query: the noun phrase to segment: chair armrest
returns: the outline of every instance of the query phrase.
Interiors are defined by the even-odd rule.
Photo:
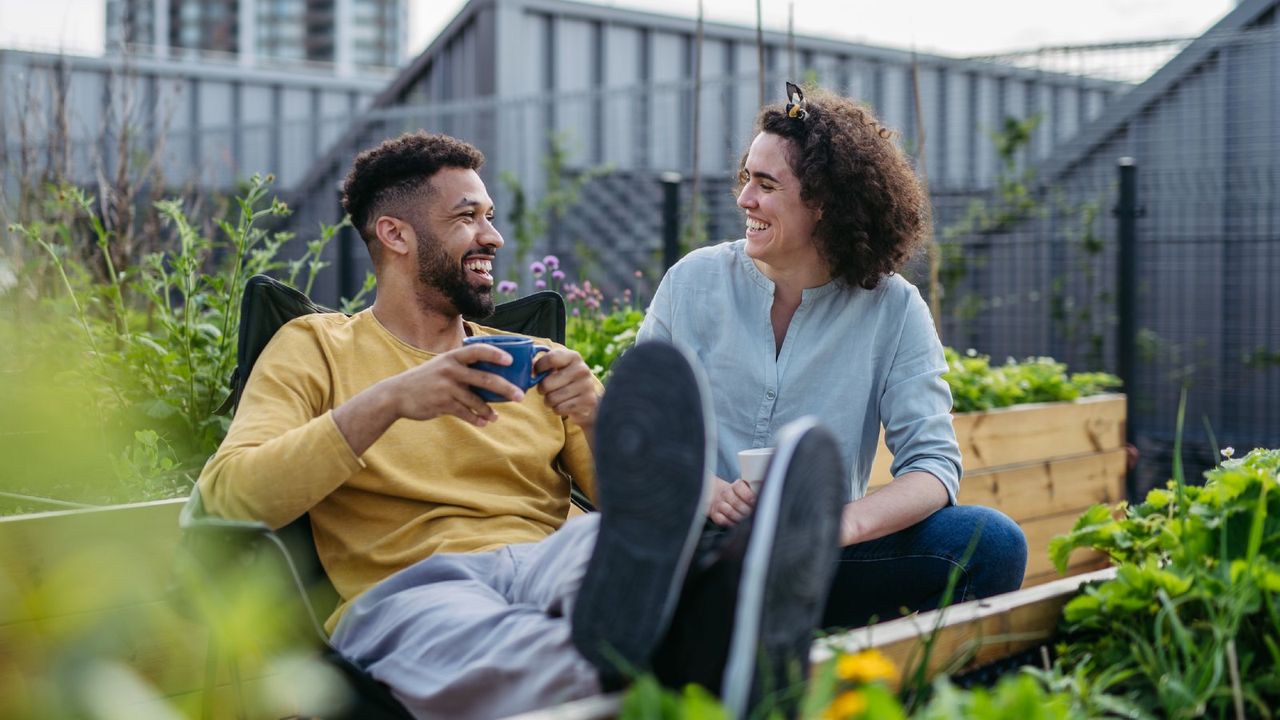
[[[197,583],[203,587],[205,596],[214,598],[211,606],[208,600],[197,604],[189,587],[184,589],[181,581],[174,585],[173,594],[180,611],[188,617],[208,616],[210,612],[217,614],[226,602],[217,599],[223,591],[236,592],[247,580],[242,574],[258,558],[268,555],[272,557],[294,600],[300,604],[301,613],[322,643],[327,643],[327,637],[291,552],[276,531],[261,521],[222,518],[207,513],[197,484],[179,516],[181,535],[178,555],[175,559],[175,578],[187,583]]]
[[[576,483],[571,483],[570,497],[571,515],[576,514],[572,511],[577,510],[579,514],[583,514],[595,512],[596,508],[589,498]]]
[[[179,526],[182,531],[224,531],[237,534],[244,533],[258,534],[272,532],[271,528],[261,521],[229,519],[209,514],[205,508],[199,486],[195,485],[179,516]]]

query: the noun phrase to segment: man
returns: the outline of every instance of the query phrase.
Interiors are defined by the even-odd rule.
[[[200,489],[210,509],[218,514],[259,519],[277,528],[309,512],[319,558],[344,601],[325,625],[337,650],[382,682],[418,717],[498,717],[619,688],[627,673],[648,669],[669,625],[707,507],[711,435],[704,426],[708,406],[697,371],[678,350],[658,343],[638,347],[617,363],[608,398],[576,352],[559,346],[539,356],[535,369],[550,373],[528,394],[492,373],[470,368],[476,362],[508,364],[511,356],[491,345],[463,345],[464,337],[498,333],[463,318],[491,313],[492,261],[504,242],[494,225],[494,206],[477,172],[484,160],[478,149],[452,138],[415,132],[360,154],[344,185],[344,205],[369,248],[379,289],[374,306],[353,316],[309,315],[283,326],[256,364],[227,437],[200,477]],[[753,556],[724,588],[728,599],[739,596],[750,606],[709,620],[714,624],[735,623],[729,642],[739,658],[725,700],[742,711],[767,683],[755,671],[757,652],[777,666],[803,664],[809,634],[821,608],[789,600],[793,588],[825,584],[834,556],[813,555],[808,546],[833,547],[836,518],[809,515],[810,498],[839,491],[839,459],[828,437],[814,430],[794,433],[795,461],[776,463],[775,491],[761,497],[762,516],[745,547]],[[569,476],[596,497],[602,512],[567,523]],[[483,387],[508,401],[489,405],[471,390]]]

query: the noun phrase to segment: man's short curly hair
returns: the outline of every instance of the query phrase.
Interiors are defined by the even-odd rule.
[[[790,167],[801,183],[800,197],[808,206],[822,209],[813,238],[833,277],[844,280],[848,285],[874,289],[882,277],[899,271],[916,253],[928,232],[930,203],[905,154],[892,142],[892,134],[878,122],[871,110],[847,98],[815,90],[806,96],[806,118],[790,118],[781,104],[767,106],[757,115],[756,130],[790,139],[786,153]]]
[[[389,214],[412,222],[415,207],[430,191],[430,180],[440,169],[449,168],[479,170],[486,162],[482,152],[470,144],[449,136],[418,131],[387,140],[357,156],[343,184],[342,205],[351,218],[353,224],[372,250],[376,246],[374,224],[378,217]]]

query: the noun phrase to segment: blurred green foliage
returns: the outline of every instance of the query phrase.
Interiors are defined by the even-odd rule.
[[[307,716],[336,710],[346,702],[348,689],[339,672],[320,662],[315,634],[301,619],[288,573],[267,554],[227,556],[225,562],[206,563],[213,553],[187,554],[189,537],[178,547],[177,503],[151,503],[126,507],[0,519],[0,544],[7,554],[0,563],[0,622],[3,644],[0,654],[0,716],[8,720],[48,720],[66,718],[206,718]],[[230,670],[233,657],[243,686],[235,686]],[[220,548],[225,538],[210,537]]]
[[[117,240],[95,213],[95,200],[73,186],[48,187],[45,218],[8,228],[25,243],[18,253],[0,258],[14,272],[13,284],[0,290],[0,385],[9,401],[0,422],[0,444],[6,459],[1,512],[29,510],[20,497],[36,496],[64,502],[98,505],[179,495],[188,492],[196,473],[224,436],[229,420],[213,413],[225,399],[228,378],[234,365],[241,296],[246,278],[255,273],[274,272],[307,289],[325,263],[319,258],[339,226],[321,228],[319,239],[307,243],[302,257],[286,262],[277,257],[292,234],[268,231],[264,225],[289,213],[283,202],[268,198],[271,177],[254,176],[226,218],[213,220],[214,233],[202,233],[177,199],[156,203],[170,234],[169,241],[131,267],[115,267],[111,245]],[[93,261],[105,264],[105,273],[93,273],[86,260],[85,242],[98,249]]]

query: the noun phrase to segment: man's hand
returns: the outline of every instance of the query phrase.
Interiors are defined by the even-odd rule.
[[[746,482],[740,479],[732,484],[716,476],[714,480],[715,484],[714,495],[708,515],[713,522],[722,527],[732,527],[750,515],[755,506],[757,497]]]
[[[473,386],[486,389],[518,403],[525,394],[517,387],[496,374],[468,367],[473,363],[486,362],[502,365],[511,364],[511,356],[496,346],[478,343],[443,353],[429,361],[382,381],[359,393],[334,410],[333,418],[355,455],[360,456],[398,419],[428,420],[444,415],[453,415],[480,428],[497,419],[497,412],[469,388]]]
[[[534,366],[536,372],[550,372],[539,384],[546,403],[555,413],[572,421],[585,429],[593,428],[600,399],[599,388],[590,370],[577,352],[562,348],[556,348],[539,355]]]
[[[473,391],[471,387],[486,389],[515,402],[522,401],[524,392],[497,374],[469,367],[474,363],[485,362],[506,366],[512,363],[511,355],[493,345],[476,343],[441,354],[429,361],[391,378],[398,398],[398,416],[414,420],[427,420],[444,415],[452,415],[481,428],[498,418],[496,411]]]

